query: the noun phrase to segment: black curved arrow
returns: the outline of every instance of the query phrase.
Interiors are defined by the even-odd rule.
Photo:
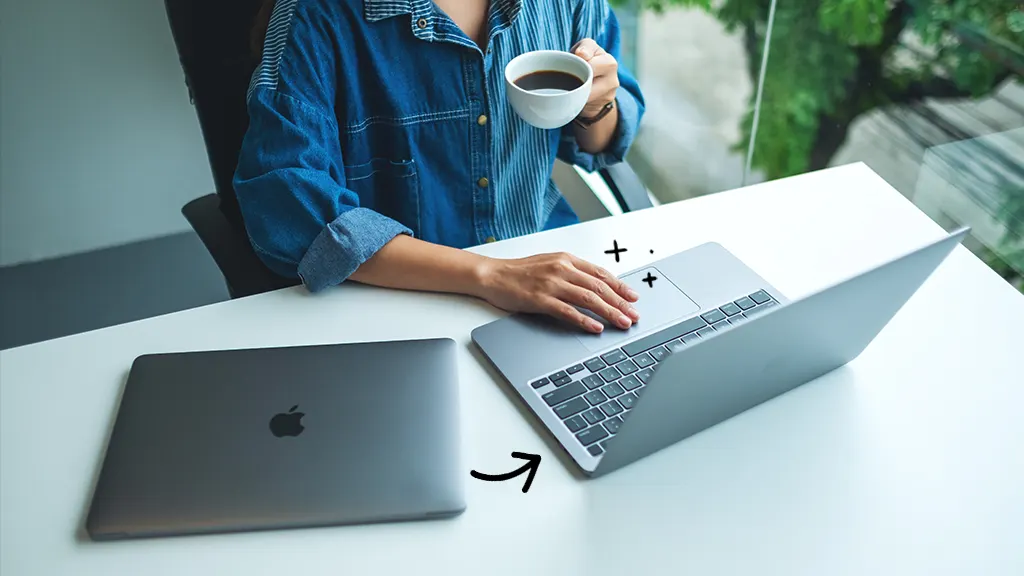
[[[533,481],[541,461],[541,455],[516,452],[511,452],[512,457],[527,460],[527,463],[515,471],[504,474],[494,475],[489,475],[483,474],[474,470],[470,472],[471,476],[479,480],[495,482],[498,481],[505,481],[516,477],[528,471],[528,475],[521,492],[527,493]]]

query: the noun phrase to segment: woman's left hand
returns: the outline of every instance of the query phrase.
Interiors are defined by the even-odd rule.
[[[608,103],[614,101],[619,87],[618,66],[616,59],[597,44],[594,40],[587,38],[577,43],[571,50],[571,52],[587,61],[593,69],[594,73],[593,83],[590,97],[581,115],[585,117],[597,115]]]

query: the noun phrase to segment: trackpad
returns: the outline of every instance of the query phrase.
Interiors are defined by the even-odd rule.
[[[698,312],[700,308],[684,293],[654,267],[649,267],[621,279],[639,294],[639,299],[634,305],[640,316],[640,321],[628,330],[623,330],[588,311],[583,311],[600,322],[606,327],[601,334],[595,335],[585,333],[576,335],[579,341],[593,353],[607,348]]]

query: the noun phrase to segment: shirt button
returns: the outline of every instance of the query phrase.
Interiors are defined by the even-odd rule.
[[[487,243],[491,243],[496,242],[496,238],[492,236],[489,236],[486,240]]]
[[[426,19],[422,18],[421,18],[417,21],[417,25],[420,29],[424,29],[427,27],[427,23]]]
[[[487,178],[480,178],[478,181],[478,185],[482,188],[487,188],[489,184],[489,182]]]
[[[480,115],[477,120],[477,123],[481,126],[482,126],[486,125],[487,121],[487,119],[486,115]]]

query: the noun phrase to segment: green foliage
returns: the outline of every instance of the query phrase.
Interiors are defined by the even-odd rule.
[[[845,140],[850,125],[863,114],[891,104],[911,104],[927,98],[960,98],[985,96],[1011,75],[1007,62],[1024,63],[1024,4],[1019,0],[778,0],[752,164],[771,180],[825,167]],[[714,15],[731,32],[738,32],[745,40],[751,78],[757,82],[772,0],[610,0],[614,6],[640,6],[659,12],[670,7],[697,7]],[[1024,235],[1024,189],[1008,193],[1003,215],[1017,239]],[[754,101],[742,123],[743,137],[736,150],[747,151],[752,130]],[[1008,246],[1013,268],[1024,270],[1024,249]]]
[[[909,103],[928,96],[981,96],[989,93],[1006,74],[1005,59],[1024,57],[1024,8],[1019,0],[778,0],[753,164],[774,179],[822,167],[842,141],[851,122],[866,112],[891,103]],[[711,13],[731,31],[744,31],[752,76],[755,81],[760,66],[771,0],[611,0],[614,6],[637,5],[659,12],[671,7],[698,7]],[[744,121],[744,140],[736,148],[747,149],[752,123],[751,113]],[[908,43],[907,32],[917,37]]]
[[[711,0],[610,0],[610,3],[614,6],[641,4],[643,8],[658,13],[662,13],[668,8],[673,6],[696,7],[702,8],[706,10],[711,10]]]
[[[1019,288],[1024,292],[1024,186],[1005,183],[1000,187],[999,192],[1002,198],[1000,220],[1006,225],[1006,231],[1001,243],[1000,248],[1003,270],[994,267],[1003,277],[1012,280],[1015,276],[1020,284]]]
[[[850,46],[876,45],[882,40],[883,28],[888,10],[886,0],[822,0],[819,11],[819,26],[821,31],[833,36],[848,33],[847,39]]]
[[[1014,238],[1024,238],[1024,187],[1006,185],[999,191],[1004,199],[1002,205],[1001,210],[1005,216],[1004,220],[1006,224],[1007,232],[1007,242]]]

